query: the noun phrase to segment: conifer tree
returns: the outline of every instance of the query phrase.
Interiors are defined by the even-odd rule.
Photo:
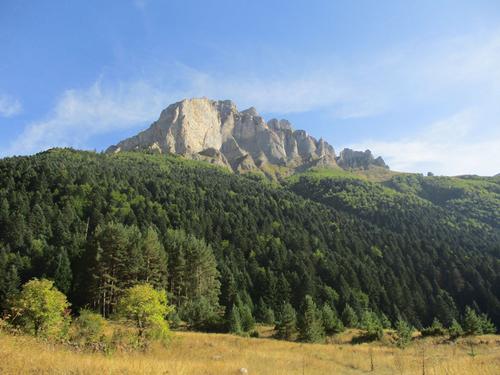
[[[324,328],[326,334],[330,335],[342,332],[344,328],[342,321],[338,318],[337,314],[328,304],[324,304],[321,310],[322,321]]]
[[[54,275],[54,281],[55,285],[59,290],[65,294],[69,293],[72,283],[72,273],[71,266],[66,249],[62,248],[60,253],[58,257],[58,263]]]
[[[231,310],[229,318],[229,330],[231,333],[240,334],[242,331],[242,327],[240,314],[238,306],[234,305]]]
[[[468,335],[477,335],[482,333],[482,323],[481,319],[473,309],[468,305],[465,310],[463,325],[464,332]]]
[[[243,332],[248,332],[252,330],[255,326],[255,321],[250,308],[248,305],[243,305],[239,307],[240,316],[241,320],[241,328]]]
[[[456,319],[453,319],[452,323],[448,329],[448,333],[449,333],[451,339],[453,340],[457,338],[462,335],[464,334],[463,330],[461,326],[457,321]]]
[[[142,237],[141,244],[141,253],[142,261],[141,268],[139,272],[139,280],[150,284],[155,288],[161,289],[167,287],[167,257],[164,249],[158,238],[157,232],[150,226]]]
[[[354,309],[350,307],[351,306],[347,304],[344,309],[342,313],[342,321],[345,326],[351,328],[357,327],[358,325],[358,318]]]
[[[284,303],[280,312],[279,317],[278,323],[276,327],[278,337],[283,339],[290,340],[293,338],[297,331],[297,321],[296,312],[293,308],[290,303]]]
[[[365,336],[371,340],[380,340],[383,336],[383,328],[381,323],[379,319],[376,314],[372,311],[367,309],[363,313],[360,326],[366,332]]]
[[[323,340],[325,334],[319,311],[311,296],[306,295],[303,308],[301,320],[300,333],[301,340],[308,342],[319,342]]]

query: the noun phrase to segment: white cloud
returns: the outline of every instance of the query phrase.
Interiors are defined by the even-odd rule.
[[[390,141],[368,140],[351,145],[350,148],[361,149],[370,149],[378,154],[382,154],[385,160],[393,170],[419,172],[423,173],[430,171],[437,174],[450,175],[472,174],[489,175],[500,173],[500,117],[492,132],[479,133],[476,129],[481,129],[482,116],[475,110],[469,109],[432,124],[426,127],[415,135]]]
[[[11,117],[18,114],[22,111],[22,106],[20,101],[8,95],[4,94],[0,94],[0,116],[5,117]]]
[[[363,107],[365,98],[333,75],[317,74],[285,80],[269,80],[241,77],[219,77],[198,71],[185,66],[178,65],[169,71],[175,80],[163,77],[155,77],[154,81],[142,79],[114,84],[106,84],[102,78],[88,88],[81,90],[73,89],[65,91],[57,101],[54,108],[45,119],[28,124],[22,134],[13,142],[5,154],[30,154],[56,146],[87,147],[86,142],[93,136],[131,128],[141,129],[157,118],[162,110],[168,105],[183,98],[204,96],[215,99],[232,99],[241,109],[254,105],[260,112],[276,112],[281,113],[300,112],[323,108],[337,107],[333,110],[338,116],[362,116],[375,108]]]
[[[138,81],[126,84],[120,84],[112,88],[105,88],[99,80],[86,90],[68,90],[60,97],[51,113],[46,119],[28,124],[23,132],[12,144],[7,154],[29,154],[57,146],[85,147],[88,139],[93,136],[107,133],[117,130],[130,128],[140,124],[144,126],[158,115],[165,105],[175,98],[168,93],[157,89],[145,81]]]

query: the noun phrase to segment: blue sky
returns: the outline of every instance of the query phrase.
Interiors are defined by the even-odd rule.
[[[300,1],[242,1],[174,1],[133,0],[99,1],[46,1],[0,0],[0,156],[30,154],[55,146],[100,150],[147,127],[167,105],[183,98],[204,96],[216,99],[233,99],[241,110],[253,105],[266,119],[277,117],[290,119],[295,127],[327,140],[339,151],[342,147],[368,148],[385,159],[395,170],[452,175],[469,173],[489,175],[500,173],[500,1],[374,1]]]

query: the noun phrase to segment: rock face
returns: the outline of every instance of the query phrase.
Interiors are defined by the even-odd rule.
[[[384,168],[389,169],[389,168],[381,157],[374,158],[370,150],[363,151],[356,151],[346,148],[341,151],[339,156],[336,160],[339,166],[345,169],[368,169],[371,167],[380,167]]]
[[[336,157],[333,147],[323,140],[317,140],[302,130],[294,131],[290,123],[286,120],[273,119],[267,122],[261,117],[253,107],[240,112],[232,101],[215,101],[204,98],[188,99],[171,105],[163,110],[158,120],[152,124],[150,128],[109,148],[106,152],[114,152],[138,150],[147,150],[162,153],[172,153],[198,160],[204,160],[228,167],[235,171],[269,170],[269,166],[280,166],[293,170],[298,167],[310,165],[336,166]]]
[[[182,100],[167,107],[160,116],[148,129],[109,148],[106,152],[113,153],[124,151],[143,150],[153,152],[178,154],[196,160],[203,160],[218,165],[227,167],[236,172],[263,171],[267,174],[291,173],[315,167],[369,168],[373,166],[388,168],[380,157],[375,159],[369,150],[362,152],[344,149],[337,158],[333,147],[322,139],[317,140],[302,130],[295,130],[287,120],[270,119],[267,123],[253,107],[240,112],[232,101],[216,101],[203,98]]]

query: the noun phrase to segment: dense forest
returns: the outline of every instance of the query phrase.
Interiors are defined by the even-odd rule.
[[[177,307],[172,321],[181,319],[194,329],[222,329],[228,324],[245,324],[253,319],[275,321],[274,314],[283,322],[297,310],[306,312],[321,305],[324,316],[342,317],[344,323],[361,319],[369,312],[388,325],[403,319],[418,328],[429,326],[435,317],[447,327],[462,317],[467,308],[488,316],[500,328],[500,177],[482,178],[470,176],[455,178],[400,174],[380,183],[372,182],[353,173],[305,173],[277,183],[252,174],[241,176],[205,163],[186,160],[180,157],[129,153],[110,155],[64,149],[55,149],[29,157],[14,157],[0,160],[0,305],[6,306],[7,300],[19,290],[21,284],[34,277],[50,278],[68,296],[72,309],[91,308],[106,316],[111,315],[123,290],[141,281],[167,290],[170,302]]]

